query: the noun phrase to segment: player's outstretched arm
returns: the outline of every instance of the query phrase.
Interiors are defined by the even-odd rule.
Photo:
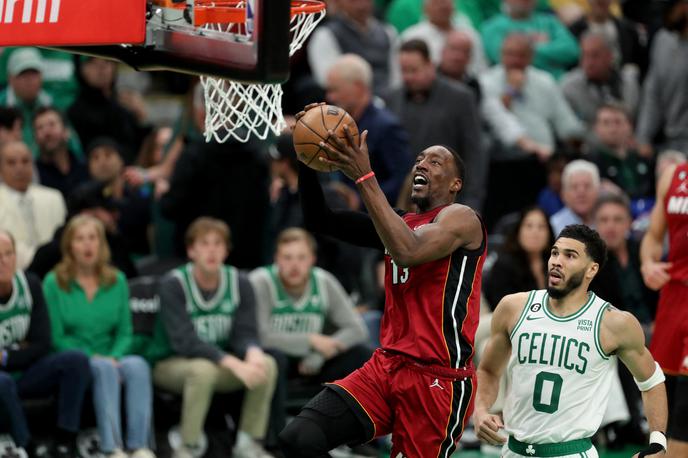
[[[654,290],[658,290],[669,281],[670,277],[667,271],[671,264],[669,263],[661,262],[663,251],[663,244],[667,226],[665,214],[665,199],[675,171],[676,166],[670,166],[662,175],[657,185],[656,198],[656,202],[652,210],[648,230],[642,240],[640,252],[641,266],[641,271],[644,282],[648,287]]]
[[[527,299],[527,293],[519,293],[506,296],[499,302],[493,314],[491,324],[491,334],[477,371],[478,385],[475,403],[474,423],[478,437],[483,441],[493,445],[502,445],[507,439],[499,433],[499,429],[503,427],[502,419],[497,415],[490,414],[489,410],[496,400],[498,395],[500,378],[507,363],[511,350],[510,334]]]
[[[638,455],[642,457],[662,456],[666,449],[666,439],[663,433],[666,431],[668,411],[664,375],[661,369],[645,346],[645,338],[641,326],[635,317],[627,312],[611,309],[603,315],[601,339],[603,349],[608,353],[615,352],[632,374],[642,394],[643,403],[651,434],[649,447]]]

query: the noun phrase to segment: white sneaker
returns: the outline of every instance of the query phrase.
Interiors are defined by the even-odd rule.
[[[142,448],[135,450],[130,456],[130,458],[156,458],[156,455],[150,449],[146,448]]]
[[[232,453],[232,458],[274,458],[274,456],[270,454],[257,442],[245,433],[239,432],[237,436],[237,441],[233,448]]]
[[[106,455],[107,458],[128,458],[128,456],[123,450],[119,449],[115,449],[115,450],[107,454]]]

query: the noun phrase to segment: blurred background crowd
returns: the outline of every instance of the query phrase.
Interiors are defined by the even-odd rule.
[[[81,392],[94,391],[90,424],[99,430],[99,445],[79,452],[148,458],[152,452],[185,458],[222,448],[201,433],[213,392],[246,391],[243,403],[235,400],[236,456],[258,456],[275,446],[275,433],[321,382],[345,374],[362,364],[375,346],[384,302],[382,254],[305,232],[298,196],[298,165],[289,133],[263,141],[215,143],[202,138],[205,113],[202,89],[194,77],[170,73],[140,73],[111,61],[40,48],[3,48],[0,59],[0,271],[13,255],[16,268],[0,274],[0,383],[16,383],[22,400],[46,397],[54,387],[27,386],[31,368],[55,352],[82,352],[88,357]],[[617,307],[635,314],[651,338],[657,296],[642,284],[638,250],[654,202],[656,179],[667,166],[687,161],[688,140],[688,2],[665,0],[327,0],[327,16],[292,60],[291,77],[284,85],[283,109],[288,121],[307,104],[326,100],[347,110],[367,135],[372,167],[391,205],[411,211],[409,174],[415,155],[432,144],[448,144],[462,155],[468,169],[460,200],[480,212],[489,230],[489,255],[483,275],[484,323],[504,294],[545,287],[547,258],[553,238],[566,224],[584,223],[598,230],[610,249],[610,259],[591,289]],[[646,432],[639,396],[627,371],[619,369],[619,401],[599,440],[613,448],[643,437]],[[328,206],[364,211],[354,186],[340,173],[320,174]],[[18,446],[40,456],[28,430],[43,417],[18,429],[15,412],[0,423]],[[82,420],[57,408],[64,456],[74,456],[72,442]],[[30,320],[19,334],[9,321],[17,290],[34,302]],[[115,369],[126,386],[124,441],[119,419],[108,418],[120,410],[119,386],[105,386]],[[201,319],[217,304],[227,302],[229,320]],[[191,393],[189,378],[202,378],[210,388]],[[240,375],[228,381],[213,370],[223,366]],[[149,424],[166,434],[154,447]],[[207,406],[193,412],[188,396]],[[173,401],[184,397],[178,409],[158,406]],[[44,339],[39,347],[20,353],[35,339]],[[156,343],[161,326],[168,347]],[[45,302],[39,317],[38,296]],[[463,447],[475,446],[468,435]]]

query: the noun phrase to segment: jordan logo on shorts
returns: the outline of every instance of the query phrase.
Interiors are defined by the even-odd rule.
[[[437,387],[443,390],[444,390],[444,386],[443,388],[439,383],[438,379],[436,378],[430,386],[430,388]]]

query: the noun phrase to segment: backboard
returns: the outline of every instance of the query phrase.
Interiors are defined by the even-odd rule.
[[[119,60],[139,70],[167,70],[200,75],[205,75],[251,83],[279,83],[288,79],[289,67],[290,20],[290,2],[286,0],[209,1],[205,0],[94,0],[0,0],[0,46],[13,45],[29,45],[57,48],[73,52]],[[229,17],[238,17],[235,22],[247,25],[240,33],[229,34],[223,25],[207,21],[225,21]]]

